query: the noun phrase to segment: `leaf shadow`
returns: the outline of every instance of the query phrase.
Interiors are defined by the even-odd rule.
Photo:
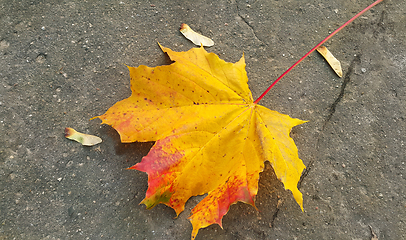
[[[161,55],[160,56],[156,61],[156,62],[158,66],[169,65],[175,62],[173,61],[172,61],[167,53],[165,53]]]
[[[110,126],[106,126],[103,131],[105,135],[109,136],[112,146],[114,146],[115,154],[121,156],[125,155],[126,162],[128,162],[132,164],[135,164],[141,161],[142,157],[146,156],[154,144],[156,142],[142,142],[126,143],[122,143],[120,139],[120,137],[117,131],[111,127]]]
[[[273,223],[281,206],[288,196],[289,192],[285,190],[282,183],[278,180],[272,167],[269,162],[265,162],[264,171],[260,173],[259,186],[258,193],[255,200],[255,204],[258,210],[247,204],[241,202],[231,205],[229,210],[222,220],[224,230],[221,230],[220,226],[215,224],[203,229],[200,229],[197,239],[207,239],[224,237],[224,239],[229,239],[228,236],[233,236],[233,239],[242,239],[247,238],[247,236],[253,237],[253,239],[267,239],[268,231],[272,231]]]
[[[147,65],[149,67],[155,67],[169,65],[175,62],[171,60],[168,54],[161,51],[161,53],[156,56],[153,60],[149,61],[148,61],[144,64]]]

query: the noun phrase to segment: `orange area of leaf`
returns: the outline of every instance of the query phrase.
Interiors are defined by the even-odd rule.
[[[221,219],[227,212],[231,204],[241,201],[253,205],[258,189],[259,173],[264,169],[264,161],[270,162],[278,178],[293,195],[299,206],[303,209],[301,192],[296,187],[305,166],[298,157],[297,147],[289,136],[291,128],[305,122],[271,110],[254,103],[249,89],[244,57],[234,64],[223,61],[213,53],[207,53],[203,47],[192,49],[186,52],[176,52],[161,46],[161,48],[175,62],[170,65],[151,68],[145,66],[129,67],[132,95],[128,98],[117,103],[104,114],[98,117],[105,124],[109,124],[119,132],[122,142],[149,141],[157,141],[149,153],[141,162],[130,168],[148,173],[148,189],[143,203],[149,208],[161,203],[173,208],[178,216],[183,211],[186,201],[193,196],[208,194],[192,211],[190,218],[193,226],[192,239],[197,235],[199,229],[215,223],[221,225]]]

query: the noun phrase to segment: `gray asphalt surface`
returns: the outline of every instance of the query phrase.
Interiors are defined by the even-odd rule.
[[[174,211],[162,204],[149,211],[138,203],[144,198],[147,187],[147,174],[127,169],[146,155],[153,143],[121,144],[117,132],[97,120],[89,121],[91,117],[103,114],[114,103],[130,96],[129,77],[125,64],[132,66],[147,65],[152,67],[168,63],[168,59],[157,46],[157,42],[176,51],[185,51],[195,46],[178,32],[180,24],[187,23],[195,30],[213,39],[216,45],[206,50],[217,54],[226,61],[235,62],[245,53],[250,87],[255,99],[286,69],[330,33],[373,1],[348,0],[334,1],[219,0],[194,2],[177,0],[147,1],[22,1],[2,0],[0,4],[0,239],[189,239],[192,227],[187,219],[191,208],[199,201],[199,197],[190,199],[183,213],[176,220]],[[343,64],[344,77],[339,79],[318,53],[313,53],[279,83],[260,103],[269,108],[309,122],[293,129],[292,134],[307,169],[303,174],[300,189],[304,195],[304,213],[278,181],[269,165],[261,175],[259,192],[256,201],[259,212],[249,205],[240,203],[233,205],[223,220],[224,230],[216,225],[200,230],[197,239],[372,239],[372,229],[379,239],[406,239],[406,152],[405,148],[406,118],[406,14],[406,1],[385,0],[328,41],[326,45]],[[64,138],[64,127],[72,127],[79,131],[100,136],[104,140],[102,144],[87,148]]]

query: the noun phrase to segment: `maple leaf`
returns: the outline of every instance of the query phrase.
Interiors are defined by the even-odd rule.
[[[169,65],[152,68],[145,66],[129,67],[132,93],[130,97],[115,104],[105,114],[98,116],[104,124],[109,124],[119,132],[122,143],[156,141],[149,153],[137,164],[130,168],[148,173],[148,189],[143,203],[150,209],[161,202],[174,209],[178,215],[183,211],[186,201],[193,196],[209,194],[192,209],[191,222],[193,226],[192,240],[200,229],[216,223],[222,226],[221,220],[231,205],[239,201],[253,205],[258,189],[259,173],[264,169],[264,161],[270,162],[279,180],[283,183],[285,188],[291,191],[295,200],[303,210],[302,194],[296,187],[305,166],[299,158],[297,148],[289,135],[291,128],[305,122],[268,109],[254,102],[248,84],[244,56],[235,64],[222,61],[215,53],[208,53],[202,48],[194,48],[186,52],[175,52],[160,45],[161,49],[168,54],[173,63]]]

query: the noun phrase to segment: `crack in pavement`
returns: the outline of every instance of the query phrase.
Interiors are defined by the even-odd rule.
[[[380,33],[385,33],[388,27],[390,29],[393,24],[392,22],[387,23],[385,24],[386,19],[387,21],[387,13],[386,11],[382,11],[381,15],[379,19],[374,25],[376,25],[376,26],[373,30],[373,36],[377,39]]]
[[[359,63],[360,63],[360,59],[361,55],[357,55],[352,61],[345,75],[344,80],[341,86],[341,89],[340,93],[331,106],[329,110],[329,114],[326,118],[323,125],[322,130],[322,132],[329,121],[330,121],[336,110],[337,105],[339,104],[342,99],[344,95],[345,89],[347,85],[350,81],[350,76],[353,74],[354,70],[354,66]]]
[[[268,44],[261,40],[257,35],[253,26],[251,26],[251,25],[247,19],[243,17],[240,13],[240,9],[238,4],[239,3],[235,2],[236,4],[236,8],[238,17],[250,28],[255,38],[262,43],[262,45],[268,46]]]
[[[270,225],[273,229],[274,225],[274,222],[277,217],[278,213],[280,209],[278,205],[278,207],[276,209],[275,213],[273,214],[272,219],[270,223]]]
[[[335,100],[330,107],[329,111],[329,115],[325,118],[323,126],[320,133],[318,137],[317,138],[316,149],[317,153],[319,148],[320,138],[321,132],[323,132],[326,126],[331,119],[334,114],[336,110],[337,105],[340,103],[344,96],[345,90],[347,85],[350,81],[350,77],[354,72],[354,67],[358,64],[360,63],[361,54],[358,54],[352,61],[345,75],[344,80],[342,84],[340,92],[338,96]],[[309,173],[312,168],[313,165],[315,160],[311,160],[305,170],[304,170],[298,183],[298,188],[300,188],[303,180]]]

